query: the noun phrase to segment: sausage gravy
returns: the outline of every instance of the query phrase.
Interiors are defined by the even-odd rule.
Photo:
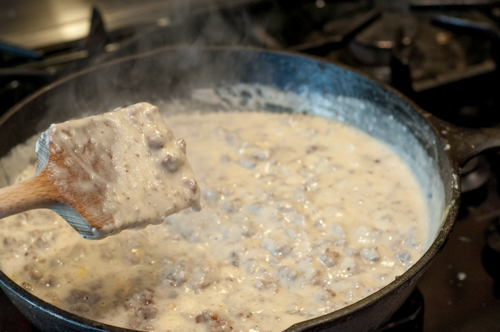
[[[49,178],[64,198],[70,202],[79,201],[93,202],[85,205],[85,211],[92,220],[101,221],[99,225],[87,225],[88,221],[78,216],[70,217],[58,207],[56,211],[62,214],[71,224],[79,222],[77,228],[85,238],[99,239],[128,228],[140,228],[150,224],[159,224],[168,216],[188,207],[199,210],[199,199],[200,195],[194,175],[186,158],[186,142],[182,139],[176,140],[171,130],[165,123],[156,106],[143,102],[124,108],[119,108],[113,111],[85,118],[52,125],[41,136],[36,145],[38,159],[37,172],[48,169]],[[48,155],[58,157],[50,160]],[[95,197],[99,197],[99,202],[95,203]]]
[[[321,117],[293,114],[254,112],[214,112],[172,115],[167,120],[175,134],[189,142],[188,157],[199,182],[202,209],[199,213],[185,210],[166,218],[163,223],[134,232],[126,231],[99,241],[89,241],[82,238],[59,216],[49,210],[38,210],[20,214],[0,221],[0,268],[18,284],[44,300],[76,314],[113,325],[148,331],[210,331],[273,332],[283,330],[296,323],[345,307],[379,290],[407,270],[423,253],[428,218],[423,196],[414,175],[398,156],[381,143],[350,127]],[[18,176],[18,181],[31,176],[35,168],[31,166]]]

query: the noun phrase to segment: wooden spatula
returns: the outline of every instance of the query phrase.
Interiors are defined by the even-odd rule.
[[[35,148],[38,156],[36,177],[0,190],[0,218],[35,208],[50,208],[59,214],[85,238],[99,239],[128,228],[141,228],[151,224],[161,223],[165,217],[188,207],[198,211],[200,192],[192,170],[186,158],[186,145],[183,139],[176,140],[158,112],[158,108],[147,103],[140,103],[104,114],[53,125],[41,135]]]

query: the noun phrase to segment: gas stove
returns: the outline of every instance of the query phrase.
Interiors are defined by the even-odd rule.
[[[484,0],[311,0],[305,1],[287,0],[191,1],[188,5],[173,1],[101,1],[99,7],[91,8],[88,1],[80,1],[78,7],[53,4],[51,23],[34,17],[36,10],[26,11],[29,7],[43,11],[38,2],[27,4],[11,3],[0,13],[16,24],[11,32],[0,24],[0,40],[8,42],[0,44],[0,114],[27,95],[53,81],[76,71],[122,57],[143,52],[166,45],[184,44],[197,45],[241,45],[309,54],[347,65],[377,80],[393,86],[409,97],[424,109],[453,124],[469,127],[500,126],[500,94],[496,92],[500,79],[498,65],[500,58],[500,2]],[[406,303],[379,331],[500,331],[500,155],[494,150],[470,161],[462,171],[463,194],[459,217],[449,240]],[[37,331],[0,292],[0,331]]]

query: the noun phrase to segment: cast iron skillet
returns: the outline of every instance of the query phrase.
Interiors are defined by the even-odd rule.
[[[456,128],[437,120],[395,91],[372,81],[361,75],[336,65],[313,58],[291,54],[248,49],[222,48],[207,48],[201,49],[168,47],[105,64],[82,72],[50,85],[18,104],[0,119],[0,156],[5,156],[11,148],[45,129],[52,123],[88,115],[89,110],[98,113],[142,101],[157,103],[177,98],[190,99],[194,89],[213,87],[224,89],[242,83],[253,85],[258,84],[278,90],[300,94],[309,101],[295,110],[293,103],[281,103],[261,95],[247,97],[260,99],[260,108],[272,111],[295,111],[316,113],[337,118],[363,130],[392,146],[411,167],[422,184],[431,218],[428,249],[422,258],[408,271],[384,288],[362,300],[341,310],[290,327],[287,331],[369,331],[379,326],[393,314],[409,295],[433,258],[446,242],[458,210],[460,189],[459,168],[472,156],[488,148],[500,145],[500,135],[494,130],[476,131]],[[129,331],[88,320],[63,311],[35,297],[0,272],[0,285],[10,299],[30,321],[43,331]]]

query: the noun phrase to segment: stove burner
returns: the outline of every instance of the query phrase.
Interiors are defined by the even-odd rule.
[[[404,30],[404,36],[402,39],[407,41],[407,45],[415,38],[415,34],[417,30],[417,21],[415,17],[409,14],[395,13],[384,13],[381,18],[357,35],[349,45],[348,48],[353,56],[360,64],[368,66],[389,66],[396,41],[399,37],[399,32]]]
[[[482,261],[486,271],[494,280],[494,294],[496,298],[500,298],[500,219],[494,219],[488,226],[485,231],[485,235],[486,243],[483,249],[482,254]]]
[[[418,332],[423,331],[424,305],[424,300],[422,294],[417,287],[412,293],[405,303],[402,306],[391,318],[388,323],[375,331],[379,332]]]
[[[102,16],[95,6],[92,11],[90,30],[88,35],[84,41],[84,47],[88,52],[90,56],[101,54],[105,51],[105,46],[111,41],[106,31],[104,23]]]
[[[483,186],[490,177],[491,173],[490,172],[488,161],[484,155],[480,155],[471,159],[461,170],[461,187],[462,193],[466,193],[477,189]]]

